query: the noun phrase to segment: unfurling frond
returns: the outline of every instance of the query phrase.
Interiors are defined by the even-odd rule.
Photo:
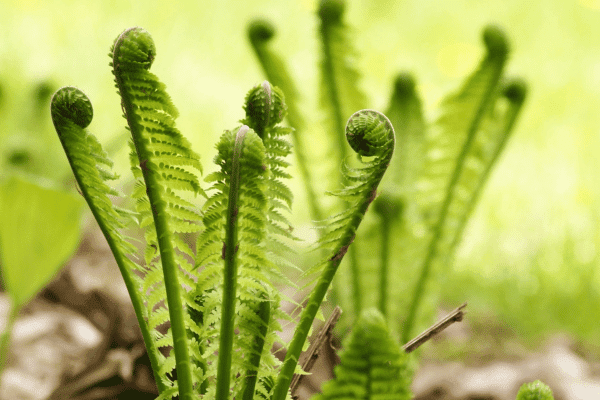
[[[161,357],[152,338],[151,330],[145,318],[147,315],[140,292],[141,285],[133,271],[138,267],[129,257],[133,257],[136,251],[135,247],[120,233],[120,229],[125,227],[122,217],[125,213],[113,204],[109,196],[117,196],[117,192],[106,184],[107,180],[116,179],[116,175],[110,172],[112,162],[95,137],[85,128],[92,122],[93,112],[91,102],[83,92],[73,87],[63,87],[56,92],[51,101],[51,112],[54,125],[72,169],[80,191],[88,204],[107,241],[121,272],[134,307],[159,389],[163,391],[165,386],[158,372],[161,367]]]
[[[340,355],[341,362],[335,369],[335,378],[323,384],[322,393],[315,396],[311,400],[332,400],[336,399],[357,400],[373,400],[378,399],[401,400],[408,400],[412,398],[410,388],[412,374],[408,364],[408,355],[400,347],[395,339],[390,335],[383,316],[377,309],[365,309],[356,321]]]
[[[508,56],[508,43],[502,31],[494,26],[484,29],[483,38],[487,51],[477,70],[468,78],[460,90],[443,101],[441,115],[428,132],[425,145],[426,158],[417,182],[416,199],[424,222],[430,231],[422,262],[420,274],[413,293],[413,299],[403,331],[405,342],[411,335],[418,306],[431,270],[449,260],[457,243],[467,218],[511,129],[524,97],[524,89],[518,102],[504,97],[498,88],[504,66]]]
[[[189,277],[193,267],[185,258],[192,252],[177,233],[199,232],[200,217],[189,204],[176,192],[183,191],[202,193],[197,176],[201,169],[198,155],[191,150],[189,143],[174,126],[178,113],[162,83],[149,70],[156,56],[156,49],[150,34],[138,27],[125,30],[115,41],[110,54],[117,89],[121,99],[121,105],[131,133],[133,171],[137,179],[134,196],[137,200],[141,218],[141,225],[146,227],[147,248],[146,252],[147,272],[144,278],[144,291],[151,291],[148,302],[150,314],[151,326],[157,326],[170,319],[171,331],[165,336],[157,335],[160,347],[173,345],[175,362],[167,361],[161,371],[165,375],[171,372],[166,366],[177,366],[177,383],[182,399],[191,396],[193,383],[183,305],[187,298],[183,299],[180,281],[188,286],[194,283]],[[168,304],[168,311],[162,304],[165,299]]]
[[[390,162],[394,151],[395,137],[393,127],[385,115],[373,110],[362,110],[353,114],[348,120],[346,127],[346,136],[349,144],[363,160],[362,168],[345,168],[345,181],[349,183],[345,188],[334,193],[348,203],[346,210],[326,221],[328,230],[320,239],[320,247],[330,254],[326,260],[310,270],[306,273],[320,273],[317,283],[311,293],[285,357],[284,363],[273,394],[273,400],[284,400],[302,348],[314,319],[341,262],[353,241],[357,230],[369,206],[376,196],[378,186]]]

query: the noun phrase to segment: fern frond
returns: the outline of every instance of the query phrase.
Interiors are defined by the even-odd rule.
[[[408,400],[413,397],[410,391],[411,377],[408,356],[391,336],[386,325],[383,315],[376,309],[367,309],[361,313],[344,345],[344,349],[340,354],[341,363],[335,367],[335,378],[323,384],[322,393],[315,396],[310,400],[331,400],[335,399],[360,400],[388,399],[392,400]]]
[[[366,105],[366,98],[357,86],[360,75],[355,66],[356,53],[349,39],[349,29],[343,21],[343,16],[345,9],[345,0],[321,0],[318,12],[320,20],[319,34],[322,47],[321,76],[321,105],[331,117],[331,135],[338,153],[339,159],[346,160],[348,153],[347,145],[344,136],[344,124],[345,116],[350,115],[356,110],[364,109]]]
[[[298,92],[285,64],[281,59],[269,46],[275,34],[275,28],[270,22],[263,20],[255,20],[248,26],[248,34],[250,42],[268,80],[274,85],[280,88],[285,95],[287,110],[287,120],[294,129],[291,133],[299,170],[304,184],[311,215],[314,220],[323,220],[322,207],[319,203],[313,187],[314,183],[308,166],[309,162],[302,136],[306,128],[304,120],[299,110],[299,97]]]
[[[287,106],[282,91],[277,87],[273,87],[267,80],[261,84],[256,86],[248,92],[245,102],[246,119],[240,121],[253,129],[263,141],[265,148],[265,163],[269,172],[267,183],[268,204],[267,209],[267,227],[268,251],[278,257],[282,257],[283,253],[292,251],[282,240],[297,240],[291,233],[291,224],[285,215],[291,207],[293,200],[293,195],[291,191],[280,179],[291,176],[285,172],[288,164],[284,159],[292,153],[291,144],[284,138],[294,131],[292,129],[279,126],[287,112]],[[295,286],[290,280],[288,286]]]
[[[403,332],[403,340],[407,341],[412,333],[416,312],[424,292],[424,288],[433,265],[444,259],[450,250],[447,246],[441,247],[445,240],[453,244],[457,225],[461,219],[461,208],[470,195],[463,185],[472,185],[478,178],[473,178],[468,161],[477,160],[479,147],[477,145],[479,134],[486,129],[486,114],[490,113],[497,96],[497,88],[508,54],[508,43],[503,33],[496,27],[487,27],[484,31],[483,38],[487,52],[477,71],[470,76],[459,92],[446,98],[442,105],[442,114],[428,132],[426,150],[427,156],[420,181],[418,201],[426,223],[430,227],[431,233],[427,249],[422,264],[420,274],[413,293],[413,298]],[[498,140],[491,137],[482,142]]]
[[[149,70],[156,54],[155,45],[149,33],[138,27],[125,30],[115,41],[110,53],[116,86],[121,97],[124,116],[127,120],[135,152],[131,158],[135,163],[134,173],[143,178],[138,183],[140,188],[145,187],[148,202],[142,194],[138,199],[138,204],[146,213],[150,211],[153,219],[155,232],[150,224],[147,232],[148,248],[146,260],[151,266],[160,261],[162,268],[175,354],[180,399],[192,398],[193,382],[180,283],[180,268],[186,267],[177,256],[177,250],[183,242],[173,239],[178,232],[198,231],[200,219],[194,217],[192,212],[181,213],[180,210],[188,210],[188,205],[175,191],[190,191],[194,193],[203,193],[196,176],[200,166],[198,155],[191,150],[189,143],[174,126],[178,113],[162,83]],[[182,252],[186,254],[190,250],[183,247]],[[141,218],[149,221],[148,214]],[[155,246],[159,251],[153,253]]]
[[[394,130],[388,119],[381,113],[371,110],[363,110],[355,113],[350,117],[346,126],[346,135],[349,145],[364,159],[362,169],[348,169],[345,180],[352,183],[334,194],[341,196],[350,201],[346,210],[326,222],[331,231],[336,231],[334,237],[324,236],[323,241],[328,242],[322,246],[332,255],[320,265],[317,271],[321,271],[320,277],[311,293],[285,357],[284,364],[278,377],[272,400],[281,400],[285,398],[302,349],[314,319],[343,258],[354,239],[357,230],[369,206],[376,196],[377,188],[391,160],[395,143]]]
[[[221,170],[206,178],[213,183],[209,191],[210,195],[203,209],[204,230],[198,237],[196,265],[201,270],[195,292],[196,296],[202,299],[202,304],[198,305],[203,317],[203,331],[200,346],[206,355],[218,350],[218,362],[208,364],[206,370],[206,379],[216,380],[216,386],[208,388],[207,395],[226,399],[231,392],[246,396],[253,396],[255,391],[261,392],[260,377],[273,376],[277,361],[266,355],[270,350],[275,340],[274,330],[279,328],[276,321],[284,316],[279,308],[279,295],[272,283],[273,272],[278,269],[269,261],[267,244],[268,226],[275,223],[268,220],[270,202],[267,195],[272,178],[269,173],[269,157],[280,157],[270,154],[266,149],[262,139],[246,125],[238,129],[224,132],[217,146],[218,153],[214,161]],[[268,117],[262,124],[251,121],[267,139],[273,135],[274,125],[282,119],[276,115],[270,122]],[[260,108],[258,102],[250,102],[249,109],[254,105]],[[239,331],[234,335],[234,326]],[[264,311],[267,306],[272,311]],[[238,375],[244,379],[234,379]],[[257,347],[262,340],[263,346]]]
[[[146,319],[147,315],[140,292],[140,283],[133,271],[138,268],[128,257],[136,253],[135,247],[125,239],[119,230],[125,227],[122,216],[128,213],[114,206],[109,196],[117,196],[116,191],[107,185],[105,181],[117,178],[109,170],[112,164],[99,142],[86,128],[92,121],[93,111],[91,103],[85,94],[75,87],[63,87],[56,92],[52,99],[51,106],[52,120],[72,169],[79,188],[107,241],[122,275],[134,307],[158,387],[161,394],[166,390],[166,386],[158,373],[162,363],[151,333],[151,329]]]

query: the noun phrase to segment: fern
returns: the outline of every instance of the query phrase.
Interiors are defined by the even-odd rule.
[[[354,239],[357,230],[369,206],[375,197],[378,186],[390,162],[394,149],[395,140],[393,127],[387,118],[381,113],[371,110],[363,110],[355,113],[350,117],[346,126],[346,136],[349,144],[361,157],[365,158],[362,168],[355,169],[345,166],[345,180],[351,184],[334,194],[349,203],[346,210],[326,221],[329,231],[319,239],[320,248],[326,250],[331,256],[306,272],[306,276],[321,272],[320,276],[310,295],[289,347],[273,393],[273,400],[281,400],[285,397],[303,346],[313,321],[343,258]]]
[[[343,15],[345,7],[345,2],[341,0],[322,0],[319,6],[318,15],[320,19],[319,35],[322,48],[321,75],[321,105],[332,118],[331,132],[340,159],[345,160],[348,153],[344,137],[344,124],[345,116],[350,115],[355,111],[365,107],[366,100],[364,95],[357,87],[359,75],[352,62],[355,57],[354,50],[348,37],[349,35],[348,29],[343,20]]]
[[[186,277],[179,268],[189,271],[193,268],[180,253],[188,254],[192,251],[175,235],[179,232],[193,232],[199,230],[199,218],[175,191],[202,192],[193,169],[200,171],[199,157],[190,149],[189,143],[175,127],[174,121],[178,113],[170,98],[156,76],[148,71],[156,54],[155,45],[150,35],[141,28],[132,28],[123,32],[116,40],[111,51],[112,64],[117,89],[121,97],[124,116],[127,120],[135,153],[131,158],[139,167],[143,180],[138,180],[137,197],[140,204],[147,203],[142,209],[151,213],[153,224],[149,228],[156,231],[146,236],[150,238],[146,261],[151,264],[145,278],[144,289],[149,289],[161,281],[160,276],[152,265],[156,261],[151,250],[155,248],[154,237],[159,251],[171,329],[180,399],[192,398],[193,382],[180,281]],[[159,310],[156,314],[160,316],[153,324],[165,322],[165,313]],[[159,304],[162,291],[155,291],[156,296],[149,303]],[[167,345],[171,342],[167,336],[160,344]],[[171,372],[163,367],[160,371],[164,374]],[[142,225],[147,214],[142,213]]]
[[[503,33],[496,27],[487,27],[484,32],[483,37],[487,52],[477,71],[471,75],[459,92],[449,97],[443,102],[441,115],[428,132],[426,148],[426,159],[418,186],[419,194],[416,199],[419,204],[426,224],[430,227],[431,233],[403,331],[403,340],[407,340],[411,336],[416,315],[431,269],[439,264],[447,262],[468,215],[470,209],[475,202],[476,196],[488,175],[491,166],[497,158],[495,149],[502,150],[504,139],[510,130],[522,102],[522,98],[516,107],[508,107],[514,111],[498,114],[494,110],[498,93],[497,89],[508,54],[508,45]],[[486,146],[493,151],[485,151]]]
[[[552,392],[550,388],[539,380],[531,383],[524,384],[520,389],[517,395],[516,400],[554,400]]]
[[[91,123],[93,112],[91,102],[83,92],[73,87],[65,87],[58,90],[52,98],[51,107],[52,120],[72,169],[80,191],[88,204],[105,237],[118,265],[134,307],[158,387],[161,392],[167,388],[158,373],[162,362],[152,337],[151,329],[146,320],[147,315],[140,292],[141,283],[134,273],[137,268],[135,263],[126,256],[135,253],[135,249],[118,230],[125,227],[124,216],[125,212],[114,206],[109,196],[118,196],[117,192],[106,184],[106,181],[116,179],[116,175],[110,172],[112,164],[96,138],[85,128]]]
[[[198,238],[197,266],[202,269],[195,295],[204,298],[201,310],[204,321],[206,354],[211,354],[215,349],[216,339],[220,339],[218,369],[210,364],[206,377],[216,376],[217,384],[215,395],[219,398],[226,398],[231,391],[248,400],[258,393],[266,398],[271,390],[266,383],[274,380],[278,362],[269,352],[276,339],[275,331],[281,330],[277,320],[286,319],[279,307],[280,297],[272,283],[278,280],[291,284],[281,273],[281,267],[286,264],[284,254],[288,249],[282,240],[293,238],[287,229],[290,225],[285,215],[292,203],[292,193],[280,180],[289,176],[285,170],[287,164],[284,159],[291,151],[291,146],[282,137],[292,130],[276,126],[285,116],[286,106],[281,91],[267,81],[249,91],[245,102],[246,117],[242,122],[253,127],[256,132],[245,125],[236,130],[225,132],[217,146],[218,152],[215,162],[222,170],[208,176],[206,180],[213,183],[210,196],[203,209],[204,230]],[[225,277],[220,285],[221,264],[225,264]],[[244,356],[222,361],[221,357],[239,354]],[[231,377],[242,376],[230,387]],[[234,339],[233,330],[234,324],[240,330]]]
[[[335,367],[335,378],[323,384],[321,394],[314,396],[311,400],[356,399],[381,399],[408,400],[412,397],[409,389],[411,382],[411,372],[408,365],[408,356],[391,336],[387,328],[384,316],[375,308],[363,311],[355,323],[351,332],[344,345],[344,349],[340,354],[341,363]]]
[[[281,89],[286,94],[287,114],[287,119],[293,128],[292,137],[299,170],[303,180],[311,215],[314,220],[322,220],[324,216],[321,205],[318,200],[316,193],[313,187],[314,183],[310,172],[308,159],[304,144],[301,137],[306,128],[304,120],[298,108],[299,98],[297,89],[285,65],[278,55],[269,48],[269,43],[275,34],[275,29],[270,22],[262,20],[256,20],[251,23],[248,29],[249,40],[256,54],[269,81]]]

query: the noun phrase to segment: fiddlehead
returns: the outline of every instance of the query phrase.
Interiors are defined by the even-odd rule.
[[[286,394],[300,354],[313,321],[343,258],[354,239],[357,230],[369,206],[376,196],[378,186],[391,160],[393,154],[395,141],[394,130],[387,117],[377,111],[369,110],[355,112],[349,119],[346,126],[346,136],[350,145],[365,160],[362,167],[356,169],[345,166],[345,181],[349,183],[345,188],[333,193],[348,203],[348,209],[326,221],[328,230],[319,240],[319,246],[330,254],[328,258],[306,272],[306,276],[321,272],[317,282],[311,293],[285,357],[284,364],[278,378],[272,400],[283,400]]]
[[[410,390],[411,378],[412,373],[408,364],[408,355],[400,347],[397,342],[390,334],[384,317],[377,309],[367,309],[361,313],[344,345],[344,349],[340,355],[341,363],[335,367],[335,378],[323,384],[322,393],[315,396],[311,400],[356,399],[363,399],[367,400],[385,398],[401,400],[407,400],[412,398]]]
[[[149,33],[138,27],[125,30],[116,40],[110,53],[116,85],[121,98],[123,111],[131,133],[133,151],[132,158],[134,174],[138,177],[136,195],[142,216],[142,225],[148,225],[146,261],[155,264],[149,266],[144,285],[146,290],[156,285],[162,286],[163,278],[168,308],[168,317],[164,308],[156,313],[152,325],[156,326],[168,318],[170,321],[180,399],[192,398],[192,370],[190,361],[180,281],[191,287],[194,283],[188,276],[180,271],[180,267],[189,272],[193,268],[182,254],[191,254],[191,250],[175,235],[179,232],[198,232],[200,218],[193,210],[175,191],[181,190],[202,193],[196,174],[201,169],[198,155],[190,149],[189,143],[175,127],[174,121],[178,113],[162,83],[149,70],[156,55],[155,45]],[[160,303],[165,293],[159,289],[150,294],[149,307]],[[156,246],[162,263],[162,277],[156,267]],[[171,339],[167,336],[159,339],[162,346],[171,345]],[[167,374],[173,364],[166,363],[161,372]]]
[[[92,121],[93,111],[91,102],[83,92],[73,87],[63,87],[56,92],[51,101],[51,115],[56,130],[72,169],[80,191],[88,204],[107,241],[121,272],[134,307],[151,363],[157,385],[161,393],[167,388],[158,373],[162,362],[152,337],[151,331],[146,320],[147,315],[140,293],[140,283],[133,272],[138,268],[128,257],[136,252],[135,247],[125,240],[119,230],[125,227],[123,219],[124,211],[114,206],[109,196],[118,196],[117,192],[105,183],[109,180],[116,179],[116,175],[110,172],[112,164],[98,141],[86,128]]]
[[[553,394],[551,389],[539,380],[538,380],[533,382],[524,384],[521,387],[517,395],[516,400],[554,400]]]

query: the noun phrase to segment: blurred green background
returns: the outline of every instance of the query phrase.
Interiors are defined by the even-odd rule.
[[[600,0],[504,2],[409,0],[399,1],[349,0],[346,20],[353,28],[360,69],[366,72],[360,84],[374,109],[386,109],[395,73],[406,70],[414,73],[429,121],[442,95],[457,87],[463,77],[474,69],[484,50],[479,36],[484,26],[492,22],[504,28],[513,46],[506,74],[523,77],[529,85],[529,96],[510,142],[489,182],[459,250],[453,274],[446,278],[443,300],[452,306],[469,299],[472,316],[482,311],[504,319],[514,331],[531,343],[564,329],[591,345],[600,335],[596,317],[600,311],[600,273],[598,251],[600,244],[600,175],[596,171],[600,147]],[[127,168],[124,125],[107,54],[114,38],[125,28],[138,25],[152,33],[158,50],[153,72],[165,83],[179,110],[178,128],[189,138],[208,172],[218,136],[244,116],[241,107],[247,89],[264,79],[244,32],[251,19],[261,16],[271,19],[279,29],[274,46],[285,58],[304,95],[305,115],[314,115],[317,93],[319,49],[316,37],[315,1],[184,1],[173,4],[156,1],[137,2],[129,1],[1,0],[0,11],[0,179],[10,174],[9,160],[17,160],[26,171],[65,183],[70,182],[69,168],[51,124],[48,109],[48,95],[62,85],[74,85],[87,92],[94,105],[95,116],[90,128],[113,153],[119,170]],[[298,180],[291,185],[297,195],[294,218],[300,232],[309,219]]]

